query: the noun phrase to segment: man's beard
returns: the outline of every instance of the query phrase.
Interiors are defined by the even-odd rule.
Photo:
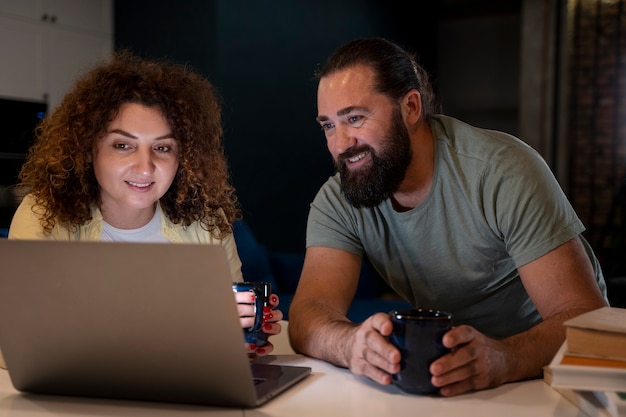
[[[395,109],[392,120],[392,126],[382,142],[380,154],[376,154],[372,148],[367,145],[352,149],[343,154],[334,162],[341,178],[341,191],[350,204],[357,208],[366,207],[374,207],[378,205],[396,191],[405,177],[412,155],[409,135],[401,117],[400,111]],[[369,151],[371,159],[369,164],[353,171],[347,167],[345,160],[365,151]]]

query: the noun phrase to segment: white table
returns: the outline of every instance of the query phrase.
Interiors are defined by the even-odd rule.
[[[7,371],[0,369],[0,417],[9,416],[47,417],[52,416],[139,416],[222,416],[227,417],[242,416],[267,417],[272,416],[295,417],[376,417],[391,416],[396,417],[411,416],[518,417],[579,417],[585,415],[541,380],[536,380],[503,385],[497,388],[449,398],[420,396],[405,394],[393,386],[381,386],[363,377],[355,376],[347,370],[338,368],[321,361],[294,354],[288,355],[271,355],[263,359],[263,362],[309,366],[313,369],[312,375],[260,408],[247,410],[141,402],[19,394],[12,386]]]

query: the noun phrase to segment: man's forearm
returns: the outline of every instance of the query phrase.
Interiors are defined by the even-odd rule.
[[[507,373],[506,382],[542,377],[542,368],[550,362],[565,339],[565,329],[563,322],[568,319],[588,311],[590,309],[579,308],[567,311],[546,319],[542,322],[527,331],[512,336],[502,341],[509,347],[508,359],[509,364]]]
[[[292,348],[297,352],[330,362],[337,366],[348,367],[348,360],[351,336],[358,326],[350,321],[341,313],[331,309],[326,305],[317,301],[303,300],[298,300],[292,307],[289,314],[289,335]]]

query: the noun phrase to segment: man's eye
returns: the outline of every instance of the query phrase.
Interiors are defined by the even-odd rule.
[[[348,118],[348,122],[352,124],[356,123],[362,120],[363,118],[362,116],[358,115],[354,115],[349,117]]]
[[[334,126],[334,124],[330,123],[324,123],[320,125],[323,131],[326,131],[331,130]]]

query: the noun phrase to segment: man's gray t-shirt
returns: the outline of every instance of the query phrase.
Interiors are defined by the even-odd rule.
[[[584,228],[547,165],[537,152],[520,140],[505,133],[476,128],[449,117],[438,115],[430,122],[434,139],[434,176],[428,196],[418,207],[405,212],[395,212],[389,198],[374,208],[353,208],[341,194],[339,174],[331,177],[322,187],[311,205],[307,229],[307,247],[318,246],[335,248],[366,256],[389,285],[414,306],[449,311],[454,315],[454,325],[469,324],[491,337],[505,337],[524,331],[540,322],[541,318],[527,294],[516,269],[538,258],[583,232]],[[598,263],[587,243],[582,239],[593,262],[601,289],[606,290]]]

